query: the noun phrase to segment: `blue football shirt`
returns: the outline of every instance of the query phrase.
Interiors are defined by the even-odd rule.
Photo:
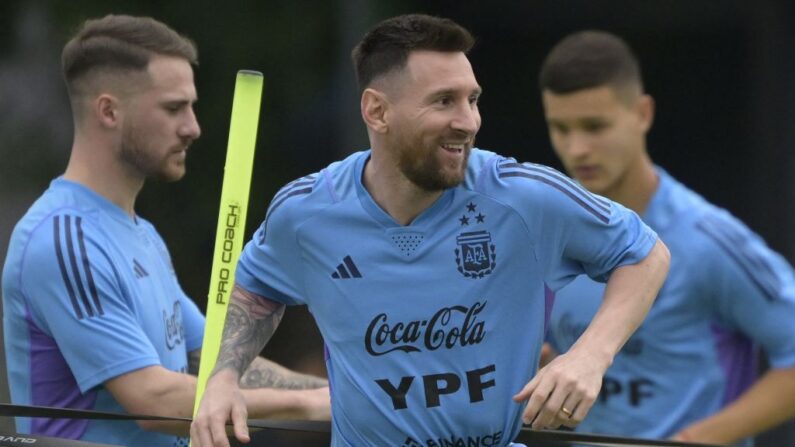
[[[520,163],[487,151],[472,149],[464,184],[447,190],[408,226],[398,225],[371,197],[360,181],[370,152],[359,152],[318,172],[290,183],[274,196],[265,221],[242,252],[235,279],[247,290],[289,305],[308,304],[328,347],[327,367],[332,391],[332,446],[392,445],[408,447],[450,445],[508,446],[520,430],[522,406],[510,400],[536,373],[551,293],[581,273],[604,280],[615,267],[640,262],[656,243],[656,236],[636,215],[617,204],[589,193],[552,168]]]
[[[659,185],[642,219],[659,234],[671,252],[671,264],[668,277],[645,321],[624,347],[606,373],[599,399],[578,429],[582,431],[654,438],[669,437],[693,422],[716,412],[746,390],[755,379],[758,345],[764,348],[773,367],[792,367],[795,363],[795,284],[791,267],[783,258],[768,248],[760,238],[727,212],[712,205],[658,168]],[[594,316],[605,286],[581,276],[557,293],[550,323],[549,339],[558,352],[566,352]]]
[[[12,402],[21,404],[120,412],[125,411],[103,386],[105,381],[140,368],[155,365],[182,372],[187,371],[187,353],[201,347],[204,317],[179,286],[166,246],[151,224],[139,217],[133,219],[117,206],[82,185],[60,178],[53,181],[49,189],[35,202],[15,228],[12,235],[2,277],[4,338]],[[187,439],[142,430],[133,422],[17,418],[18,432],[130,446],[187,446]]]

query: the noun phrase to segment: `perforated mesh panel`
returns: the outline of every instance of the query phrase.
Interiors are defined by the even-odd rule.
[[[407,256],[412,256],[424,239],[424,236],[420,233],[402,233],[400,234],[395,234],[391,236],[394,243],[401,252]]]

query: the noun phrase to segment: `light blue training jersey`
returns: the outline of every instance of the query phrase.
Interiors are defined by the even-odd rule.
[[[14,229],[3,271],[2,286],[4,341],[12,402],[19,404],[120,412],[125,411],[102,384],[108,380],[143,367],[159,365],[170,370],[183,372],[187,371],[187,353],[201,347],[204,319],[197,307],[180,288],[165,244],[150,223],[139,217],[132,218],[120,208],[82,185],[59,178],[32,206]],[[187,446],[187,439],[144,431],[134,422],[17,418],[17,430],[21,432],[125,446]]]
[[[318,172],[286,185],[273,199],[264,223],[243,250],[235,280],[247,290],[289,305],[308,304],[327,345],[327,363],[332,393],[332,446],[428,447],[448,445],[508,446],[520,430],[523,406],[510,400],[536,373],[551,293],[581,273],[603,280],[618,266],[640,262],[649,252],[658,238],[635,214],[606,199],[590,194],[554,169],[523,163],[473,148],[463,184],[447,190],[409,225],[401,226],[373,201],[360,180],[370,151],[359,152]]]
[[[795,366],[795,280],[792,269],[783,258],[768,248],[762,240],[726,211],[712,205],[658,168],[659,185],[642,219],[656,231],[670,250],[671,265],[668,277],[644,323],[627,343],[606,373],[600,397],[578,430],[589,432],[657,438],[669,437],[690,424],[716,412],[744,392],[755,379],[757,368],[757,345],[764,348],[774,368]],[[566,352],[592,319],[601,301],[605,286],[581,276],[557,293],[550,323],[550,340],[557,351]]]

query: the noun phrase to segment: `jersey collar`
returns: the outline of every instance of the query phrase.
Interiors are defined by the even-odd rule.
[[[126,223],[130,225],[137,225],[139,221],[137,214],[131,217],[120,207],[103,196],[82,184],[69,180],[65,179],[61,176],[53,180],[50,185],[51,188],[62,188],[67,189],[79,195],[93,203],[104,212],[111,216],[115,219]]]
[[[354,173],[356,190],[360,202],[365,211],[375,220],[384,227],[389,228],[402,227],[391,216],[376,203],[364,186],[362,180],[364,173],[364,169],[366,162],[371,158],[371,149],[363,152],[356,162]],[[451,204],[453,200],[455,188],[448,188],[443,193],[436,201],[418,215],[407,227],[422,228],[432,225],[442,213],[441,212]]]

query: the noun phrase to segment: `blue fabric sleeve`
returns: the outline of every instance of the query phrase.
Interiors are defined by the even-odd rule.
[[[33,233],[22,262],[20,278],[21,289],[27,301],[33,322],[42,330],[55,339],[80,388],[84,392],[116,376],[148,366],[160,364],[156,350],[135,320],[118,273],[103,248],[109,243],[101,232],[79,216],[60,216],[56,215],[44,221]]]
[[[301,284],[301,261],[295,226],[290,215],[293,211],[291,206],[292,202],[288,202],[277,209],[271,210],[266,219],[249,242],[245,246],[239,259],[236,271],[235,282],[248,291],[266,298],[290,305],[305,304]]]
[[[712,292],[710,297],[718,313],[719,320],[729,327],[739,330],[761,345],[768,355],[771,366],[778,368],[795,366],[795,274],[786,260],[768,247],[762,239],[737,220],[723,211],[706,216],[697,223],[697,228],[706,234],[713,246],[703,251],[703,280],[708,284],[704,289]]]
[[[549,287],[555,292],[580,274],[586,274],[593,279],[604,282],[615,268],[638,263],[646,257],[657,241],[657,235],[633,212],[613,201],[591,193],[563,174],[551,168],[534,164],[502,163],[498,177],[508,184],[512,197],[518,197],[514,205],[528,225],[529,231],[537,231],[539,244],[536,255],[541,262],[546,264],[546,280]]]
[[[594,280],[605,282],[614,269],[624,265],[636,264],[646,257],[657,241],[656,233],[643,223],[637,214],[614,202],[610,203],[609,221],[602,221],[593,217],[590,213],[583,213],[581,209],[568,203],[562,207],[563,213],[549,213],[548,227],[563,229],[561,240],[562,255],[560,266],[562,271],[582,271]]]
[[[197,306],[188,296],[183,293],[180,297],[181,308],[182,310],[183,326],[185,331],[186,343],[186,348],[187,352],[191,352],[202,347],[205,325],[205,318]]]

